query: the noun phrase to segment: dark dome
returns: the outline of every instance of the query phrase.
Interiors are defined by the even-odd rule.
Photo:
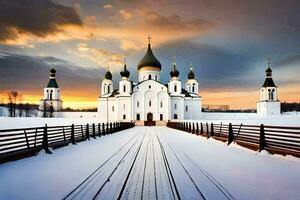
[[[272,69],[269,67],[268,67],[265,72],[266,72],[266,76],[269,77],[273,76],[272,75]]]
[[[265,72],[268,73],[268,72],[272,72],[272,69],[269,67],[268,67]]]
[[[173,69],[170,73],[170,76],[173,77],[178,77],[179,76],[179,72],[176,68],[176,64],[174,62]]]
[[[125,63],[124,68],[124,70],[120,72],[121,77],[124,77],[129,78],[130,74],[131,73],[127,70],[126,65]]]
[[[195,76],[193,71],[192,68],[191,68],[188,74],[188,79],[194,79]]]
[[[53,68],[50,70],[50,77],[53,78],[55,77],[56,70]]]
[[[148,43],[148,47],[147,51],[145,55],[140,61],[138,65],[138,70],[144,67],[149,66],[157,68],[160,70],[161,70],[161,64],[154,55],[151,49],[151,45],[149,44]]]
[[[105,79],[113,80],[112,79],[112,75],[110,71],[108,70],[105,74]]]

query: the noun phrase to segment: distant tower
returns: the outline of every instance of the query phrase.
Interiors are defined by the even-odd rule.
[[[113,93],[113,86],[112,75],[108,67],[106,74],[105,72],[105,78],[102,82],[101,92],[101,96],[106,95]]]
[[[192,64],[190,64],[190,70],[188,74],[188,80],[186,82],[185,86],[186,90],[190,93],[198,94],[198,82],[195,78],[195,76],[193,70]]]
[[[130,73],[127,69],[126,62],[126,58],[124,58],[124,68],[120,73],[122,79],[121,80],[119,83],[119,93],[123,96],[130,96],[131,92],[132,92],[131,81],[129,79]]]
[[[57,85],[55,74],[56,76],[56,71],[53,67],[50,71],[50,79],[48,84],[44,89],[44,96],[42,100],[40,100],[39,111],[38,116],[43,117],[59,117],[59,113],[62,109],[62,102],[60,96],[60,92],[58,84]]]
[[[174,56],[173,68],[171,72],[170,71],[171,80],[169,81],[168,88],[170,95],[180,95],[181,93],[181,82],[178,78],[179,76],[179,72],[176,67],[176,61]]]
[[[268,58],[268,67],[265,72],[266,74],[266,78],[264,83],[261,89],[260,90],[260,100],[257,104],[257,111],[258,115],[263,115],[261,116],[268,115],[279,115],[281,112],[280,106],[280,102],[278,99],[277,91],[277,87],[274,82],[272,78],[272,72],[270,60]]]

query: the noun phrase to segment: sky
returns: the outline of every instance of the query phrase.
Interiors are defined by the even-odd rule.
[[[100,85],[108,65],[112,72],[116,89],[120,76],[119,72],[123,67],[125,55],[127,59],[127,66],[131,74],[130,79],[137,82],[137,66],[139,61],[145,53],[148,41],[147,36],[151,36],[151,44],[155,55],[162,64],[161,79],[165,84],[170,78],[169,72],[172,68],[173,59],[175,55],[178,70],[180,71],[180,80],[186,81],[190,63],[192,63],[196,78],[199,82],[199,94],[203,99],[203,105],[227,105],[235,109],[255,108],[256,103],[259,99],[259,89],[264,81],[268,58],[270,58],[273,71],[273,78],[278,88],[280,101],[300,102],[300,36],[300,1],[296,0],[171,0],[114,0],[110,1],[88,0],[0,0],[0,101],[5,102],[9,91],[18,91],[21,95],[20,101],[34,103],[38,103],[43,94],[43,89],[49,81],[49,70],[53,65],[57,71],[57,81],[60,87],[64,107],[71,107],[75,108],[92,107],[97,106],[97,99],[100,94]]]

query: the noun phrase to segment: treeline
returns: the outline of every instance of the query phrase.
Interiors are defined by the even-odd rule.
[[[66,112],[97,112],[97,108],[89,108],[75,109],[68,107],[66,108],[64,108],[63,111]]]
[[[281,111],[284,112],[299,111],[300,111],[300,102],[296,102],[290,103],[286,102],[282,102],[281,105]]]

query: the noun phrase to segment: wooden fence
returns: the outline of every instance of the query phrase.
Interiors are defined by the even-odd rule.
[[[276,126],[252,125],[243,125],[245,124],[234,125],[230,123],[228,124],[215,124],[211,123],[191,122],[168,122],[167,126],[171,128],[179,129],[190,133],[207,137],[207,138],[212,137],[218,140],[225,142],[229,145],[233,142],[235,142],[240,145],[251,149],[260,151],[265,150],[273,154],[292,155],[300,158],[300,127],[286,127]]]
[[[53,149],[68,145],[70,143],[75,144],[82,141],[88,140],[92,137],[93,138],[99,137],[133,127],[135,123],[115,122],[113,123],[104,123],[80,125],[58,126],[49,126],[29,128],[12,129],[0,130],[0,163],[12,160],[16,160],[22,158],[30,156],[35,155],[41,150],[44,149],[46,153],[53,153],[49,150],[50,146]]]

